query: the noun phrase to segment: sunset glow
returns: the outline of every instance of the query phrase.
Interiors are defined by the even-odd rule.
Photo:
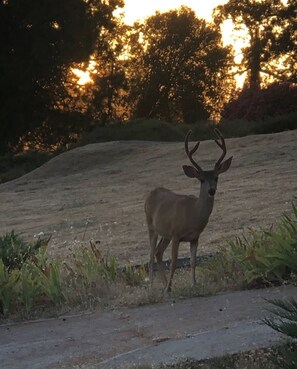
[[[125,0],[125,7],[117,13],[124,13],[124,22],[131,25],[138,20],[142,20],[147,17],[152,15],[157,11],[164,12],[174,8],[178,8],[184,5],[195,11],[197,17],[206,19],[208,21],[212,21],[212,14],[213,10],[216,6],[225,4],[229,0],[207,0],[209,1],[201,0],[152,0],[144,2],[140,2],[137,0]],[[226,45],[232,44],[235,51],[235,62],[240,63],[242,59],[241,48],[248,45],[248,41],[243,32],[239,33],[238,30],[235,37],[234,32],[233,25],[231,21],[226,21],[222,26],[223,43]],[[245,74],[240,76],[236,76],[237,85],[242,86],[245,78]]]
[[[131,25],[136,21],[144,18],[154,14],[157,10],[161,12],[167,11],[171,9],[178,8],[184,5],[194,10],[199,18],[204,18],[207,20],[211,20],[212,11],[216,6],[227,3],[227,1],[217,0],[156,0],[152,0],[144,2],[141,2],[137,0],[125,0],[125,5],[124,9],[125,16],[124,18],[125,22]]]
[[[157,11],[163,12],[180,7],[184,5],[192,9],[196,13],[197,17],[206,19],[208,21],[212,21],[212,14],[213,10],[216,6],[225,4],[229,0],[208,0],[207,2],[204,0],[152,0],[144,2],[140,2],[137,0],[125,0],[125,6],[115,12],[116,17],[123,13],[125,23],[131,25],[136,21],[140,21],[152,15]],[[226,45],[232,44],[235,51],[235,62],[240,63],[242,59],[241,48],[248,45],[248,41],[245,36],[244,32],[237,32],[235,38],[232,21],[225,21],[222,26],[223,43]],[[73,69],[74,74],[79,78],[77,83],[80,85],[84,85],[92,82],[90,72],[79,69]],[[236,77],[237,85],[240,87],[243,83],[246,75],[241,75]]]
[[[77,82],[78,85],[86,85],[88,83],[92,82],[92,80],[90,76],[90,72],[88,71],[84,71],[80,69],[75,68],[74,70],[73,68],[73,73],[79,78]]]

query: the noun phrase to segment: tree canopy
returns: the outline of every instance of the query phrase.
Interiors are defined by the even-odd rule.
[[[0,2],[0,40],[1,44],[0,55],[0,97],[1,101],[0,114],[0,151],[16,144],[22,135],[31,131],[45,122],[51,111],[55,111],[57,99],[67,94],[63,85],[71,63],[86,61],[89,57],[100,37],[101,29],[110,29],[114,28],[113,13],[115,8],[122,5],[122,0],[115,0],[108,2],[97,0],[86,1],[82,0],[42,0],[38,1],[30,0],[7,0]]]
[[[282,105],[282,111],[293,110],[296,90],[292,85],[297,82],[297,68],[296,64],[297,36],[296,0],[231,0],[215,9],[212,23],[199,19],[193,11],[185,6],[162,13],[158,12],[144,20],[131,26],[125,25],[120,15],[116,17],[114,11],[124,5],[124,0],[1,0],[0,5],[0,151],[4,152],[16,147],[27,140],[46,144],[54,147],[65,144],[85,130],[97,124],[104,125],[114,121],[125,122],[135,118],[155,118],[173,122],[190,124],[207,119],[215,119],[221,115],[233,117],[246,115],[246,107],[257,106],[258,97],[267,100],[265,112],[278,111],[268,100],[279,92],[291,103]],[[220,25],[227,19],[232,19],[236,29],[246,30],[250,43],[243,51],[242,65],[235,65],[232,46],[223,45]],[[240,73],[247,72],[247,79],[242,93],[235,92],[234,66]],[[90,71],[92,82],[84,86],[78,86],[74,68]],[[288,84],[278,83],[263,93],[257,93],[266,85],[276,81]],[[258,107],[253,114],[257,114],[262,110]]]
[[[139,117],[155,117],[171,121],[191,123],[208,118],[219,110],[228,96],[228,92],[232,86],[232,79],[230,75],[230,69],[232,62],[232,54],[230,48],[223,46],[219,29],[201,19],[197,18],[194,12],[185,6],[179,9],[170,11],[162,14],[158,12],[141,23],[135,25],[131,38],[130,62],[131,86],[131,92],[135,106],[135,115]]]
[[[286,4],[280,0],[265,0],[261,1],[255,0],[229,0],[226,4],[216,7],[213,14],[215,22],[220,24],[227,19],[232,19],[236,29],[244,29],[247,33],[249,37],[250,45],[242,50],[243,54],[243,62],[239,69],[240,74],[247,71],[246,87],[259,88],[262,80],[261,73],[269,76],[276,80],[289,80],[296,83],[296,27],[297,23],[296,16],[296,5],[295,0],[288,0]]]

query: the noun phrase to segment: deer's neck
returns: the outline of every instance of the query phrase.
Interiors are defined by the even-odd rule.
[[[214,201],[214,196],[209,196],[208,192],[202,187],[201,187],[199,196],[197,202],[197,206],[199,207],[199,211],[203,218],[208,219],[213,209]]]

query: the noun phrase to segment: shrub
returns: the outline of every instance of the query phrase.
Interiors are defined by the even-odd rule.
[[[31,256],[35,255],[38,251],[38,249],[43,245],[43,241],[39,240],[33,243],[28,243],[23,240],[23,238],[16,234],[13,229],[10,233],[6,233],[4,236],[0,236],[0,258],[5,266],[10,270],[16,268],[21,268],[22,264]]]
[[[250,121],[262,119],[268,116],[273,116],[287,114],[297,110],[296,104],[297,98],[297,85],[289,83],[274,83],[263,89],[243,89],[237,98],[228,103],[224,108],[222,115],[224,119],[232,120],[237,119],[245,119]]]
[[[2,315],[11,315],[16,314],[21,315],[25,314],[26,317],[31,316],[32,312],[36,311],[36,308],[50,303],[55,306],[59,305],[65,299],[63,291],[63,283],[62,283],[60,263],[56,261],[49,262],[45,254],[47,245],[45,244],[32,256],[28,257],[21,263],[19,268],[14,269],[10,269],[4,264],[2,259],[0,259],[0,303]]]
[[[236,260],[237,266],[241,271],[247,284],[252,285],[260,283],[266,283],[270,284],[276,282],[282,282],[290,278],[291,274],[297,274],[297,209],[296,204],[292,203],[293,210],[291,215],[284,215],[280,223],[270,230],[250,231],[248,236],[244,235],[233,240],[229,240],[226,247],[221,248],[226,260]]]
[[[83,145],[93,143],[110,141],[133,140],[160,141],[182,141],[184,138],[184,131],[182,125],[168,123],[163,121],[150,119],[144,120],[139,119],[126,124],[120,123],[112,124],[108,126],[98,126],[92,131],[82,136],[79,142],[79,145]]]

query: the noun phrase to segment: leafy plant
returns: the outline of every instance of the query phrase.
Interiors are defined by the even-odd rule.
[[[93,241],[90,241],[90,248],[83,248],[79,256],[75,262],[75,268],[78,274],[84,279],[86,283],[90,284],[90,285],[98,279],[98,276],[104,276],[114,282],[116,278],[117,272],[117,263],[115,257],[109,255],[108,253],[106,257],[103,257]]]
[[[0,236],[0,259],[2,259],[4,265],[10,270],[16,268],[20,268],[25,261],[31,256],[37,253],[39,248],[43,245],[43,241],[39,240],[33,243],[28,243],[24,241],[24,239],[17,234],[16,234],[13,229],[10,233],[6,233],[4,236]]]
[[[135,266],[131,265],[130,261],[125,267],[122,273],[122,276],[126,284],[130,286],[137,286],[141,285],[144,281],[147,275],[144,265],[140,265],[142,266],[136,268]]]
[[[23,309],[26,316],[30,316],[33,310],[45,302],[51,303],[57,305],[64,300],[63,288],[61,274],[62,270],[60,261],[53,261],[49,262],[46,256],[47,243],[44,242],[34,254],[28,253],[25,260],[19,259],[19,268],[11,268],[11,262],[6,266],[1,258],[0,261],[0,305],[4,315],[12,314],[18,312],[22,314]]]
[[[265,282],[272,283],[277,281],[280,282],[290,278],[291,273],[297,274],[297,209],[294,203],[292,205],[293,211],[291,215],[284,215],[280,223],[275,227],[269,230],[259,230],[261,231],[250,230],[248,236],[244,235],[233,240],[228,240],[228,246],[222,250],[234,259],[241,270],[247,283],[250,284]]]
[[[23,264],[19,275],[20,275],[19,282],[17,286],[19,298],[22,306],[24,306],[26,314],[28,317],[40,293],[40,284],[38,278],[37,279],[32,271],[32,264],[30,263]]]
[[[297,337],[297,300],[293,298],[284,301],[282,300],[271,300],[269,301],[275,308],[271,310],[274,316],[268,317],[263,319],[263,322],[275,330],[282,333],[291,338],[296,339]],[[286,369],[295,369],[297,366],[297,360],[296,341],[294,346],[290,346],[285,350],[280,350],[280,367]]]
[[[6,315],[10,310],[13,300],[15,304],[15,300],[16,296],[15,290],[15,287],[18,282],[19,278],[19,273],[16,271],[9,272],[7,268],[4,264],[1,258],[0,260],[0,310],[2,314]]]

